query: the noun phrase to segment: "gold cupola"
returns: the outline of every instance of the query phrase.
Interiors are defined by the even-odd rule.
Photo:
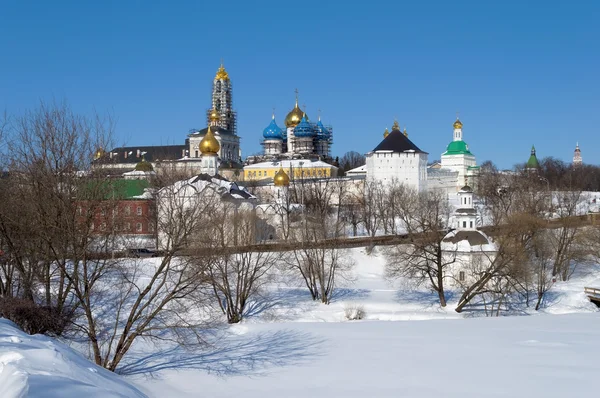
[[[386,139],[389,134],[388,128],[386,127],[384,132],[383,135],[384,139],[385,137]]]
[[[206,134],[201,141],[199,145],[200,152],[204,155],[213,155],[217,154],[220,148],[220,144],[212,132],[209,126]]]
[[[454,129],[461,129],[463,125],[462,126],[462,122],[458,119],[458,116],[457,118],[453,125]]]
[[[289,186],[290,180],[289,176],[287,174],[282,167],[281,165],[279,170],[275,175],[273,179],[274,183],[274,186],[278,187]]]
[[[94,155],[94,159],[97,160],[104,156],[105,152],[103,148],[101,147],[99,147],[95,153]]]
[[[220,116],[216,109],[214,108],[213,108],[210,113],[210,114],[209,118],[211,122],[218,122],[220,118]]]
[[[405,126],[403,133],[405,137],[408,137],[408,134]]]
[[[229,80],[229,78],[228,74],[223,65],[223,63],[222,62],[216,74],[215,79],[218,80]]]
[[[400,131],[400,127],[398,121],[396,120],[394,120],[394,122],[392,126],[392,131]]]
[[[299,124],[302,119],[302,118],[305,113],[299,108],[298,101],[298,92],[296,89],[296,99],[295,106],[287,115],[285,119],[285,123],[286,127],[294,127]]]

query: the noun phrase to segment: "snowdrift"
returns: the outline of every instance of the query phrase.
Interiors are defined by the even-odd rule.
[[[31,336],[24,333],[13,323],[4,319],[0,319],[0,397],[5,398],[27,397],[32,398],[42,397],[47,398],[57,397],[64,398],[145,397],[141,392],[123,380],[117,375],[95,365],[70,348],[51,338],[41,335]]]

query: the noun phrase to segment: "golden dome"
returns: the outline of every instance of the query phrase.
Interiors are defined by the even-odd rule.
[[[400,131],[400,129],[399,124],[397,120],[395,120],[392,127],[392,131]]]
[[[403,133],[405,137],[408,137],[408,134],[406,128],[404,128],[404,132]]]
[[[223,65],[224,64],[221,64],[216,74],[215,79],[218,80],[229,80],[229,78],[228,74]]]
[[[286,172],[283,169],[281,165],[279,170],[275,175],[273,179],[274,181],[274,185],[278,187],[287,186],[289,186],[290,180],[290,179]]]
[[[453,125],[454,129],[461,129],[462,127],[463,126],[461,121],[457,118],[457,119],[454,123]]]
[[[285,123],[286,127],[294,127],[299,124],[304,114],[304,112],[299,108],[298,104],[298,100],[296,98],[296,103],[294,108],[288,113],[285,119]]]
[[[385,138],[388,138],[386,137],[390,134],[389,133],[387,126],[383,134],[384,139]]]
[[[206,134],[201,141],[199,145],[199,148],[202,154],[217,154],[221,146],[209,127]]]
[[[100,159],[103,155],[104,157],[105,151],[102,149],[104,148],[99,147],[95,153],[94,155],[94,159]]]
[[[219,121],[220,117],[220,116],[216,110],[216,109],[213,108],[211,111],[210,115],[209,117],[210,121]]]

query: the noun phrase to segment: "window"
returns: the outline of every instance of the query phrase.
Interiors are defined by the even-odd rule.
[[[125,214],[126,215],[130,215],[131,211],[131,206],[127,206],[124,208]]]
[[[149,233],[150,232],[154,232],[154,225],[151,221],[148,226]]]
[[[137,206],[137,215],[140,216],[143,214],[142,209],[142,207],[141,206]]]
[[[467,224],[466,221],[463,221],[463,228],[466,228]]]
[[[125,230],[128,231],[132,230],[131,229],[131,225],[130,222],[127,222],[125,226]]]
[[[78,206],[77,209],[77,213],[80,217],[83,213],[83,211],[81,206]]]
[[[460,271],[459,274],[459,280],[460,282],[464,282],[465,280],[465,273],[464,271]]]
[[[470,221],[470,228],[473,228],[473,221]]]
[[[198,150],[195,150],[195,158],[198,158],[199,157],[199,153]]]
[[[106,224],[107,223],[103,222],[100,227],[101,231],[105,231],[106,229]]]
[[[142,232],[143,227],[142,223],[137,223],[136,226],[136,231],[138,232]]]
[[[104,217],[106,216],[106,211],[103,207],[103,209],[101,209],[101,216]]]

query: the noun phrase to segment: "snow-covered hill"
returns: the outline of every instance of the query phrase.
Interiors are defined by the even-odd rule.
[[[78,353],[54,339],[39,335],[31,336],[24,333],[8,320],[0,319],[0,398],[70,398],[147,397],[142,393],[119,376],[94,365]]]

